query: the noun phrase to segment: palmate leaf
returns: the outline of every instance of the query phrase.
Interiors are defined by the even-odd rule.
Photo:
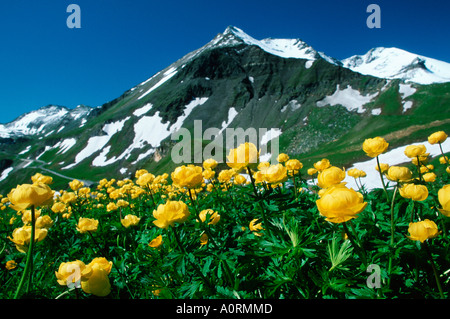
[[[338,242],[334,236],[332,240],[327,247],[327,251],[329,255],[332,266],[329,270],[330,272],[335,269],[348,270],[348,269],[342,266],[348,258],[352,255],[353,249],[350,241],[345,240],[341,246],[342,247],[338,247]]]

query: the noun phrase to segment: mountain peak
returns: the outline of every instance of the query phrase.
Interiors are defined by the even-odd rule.
[[[355,55],[342,60],[343,66],[357,72],[387,79],[400,79],[421,84],[426,84],[448,82],[450,81],[450,64],[446,62],[441,61],[416,54],[394,47],[378,47],[370,49],[367,53],[361,55]]]
[[[211,42],[207,44],[206,48],[229,46],[235,46],[245,44],[245,45],[256,46],[269,53],[284,58],[293,58],[311,60],[313,61],[321,57],[331,63],[336,64],[336,60],[327,56],[323,53],[317,51],[299,38],[293,39],[267,38],[260,40],[254,38],[246,33],[241,29],[235,26],[229,25],[223,33],[219,33]]]

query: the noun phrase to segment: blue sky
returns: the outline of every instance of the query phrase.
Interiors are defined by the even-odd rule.
[[[396,47],[415,53],[445,61],[450,63],[450,22],[448,18],[450,10],[450,2],[446,0],[421,1],[389,0],[294,1],[288,0],[267,1],[243,0],[210,1],[200,0],[181,1],[167,0],[163,1],[143,0],[19,0],[0,2],[0,109],[0,123],[8,123],[24,113],[51,104],[73,107],[83,104],[95,107],[118,97],[125,91],[145,80],[189,52],[201,47],[229,25],[237,26],[256,39],[272,38],[300,38],[316,49],[336,58],[341,59],[357,54],[362,54],[377,46]],[[369,29],[366,25],[367,14],[366,9],[373,2],[381,7],[381,29]],[[81,7],[81,29],[69,29],[66,24],[67,17],[71,14],[66,12],[67,6],[73,3]]]

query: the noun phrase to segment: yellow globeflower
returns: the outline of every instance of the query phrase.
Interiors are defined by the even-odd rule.
[[[362,170],[356,168],[352,168],[347,171],[347,175],[351,177],[356,178],[366,177],[366,173]]]
[[[191,189],[200,186],[203,181],[202,169],[200,166],[190,165],[183,165],[176,168],[171,174],[173,184],[181,188],[185,187]]]
[[[398,182],[401,181],[408,181],[412,179],[412,172],[406,167],[395,166],[391,166],[388,170],[386,176],[389,180]]]
[[[402,197],[411,199],[415,201],[424,201],[428,196],[428,190],[426,186],[424,185],[408,184],[404,184],[403,186],[399,188],[399,192]]]
[[[203,162],[203,167],[206,171],[206,169],[211,169],[211,170],[217,167],[218,163],[215,159],[211,158],[207,159]]]
[[[220,215],[216,212],[211,209],[204,209],[206,210],[202,210],[199,214],[200,220],[203,222],[205,222],[208,218],[209,221],[208,225],[216,225],[220,220]],[[209,215],[209,216],[207,219],[207,215]]]
[[[72,203],[76,201],[77,199],[77,197],[75,193],[73,192],[64,192],[59,198],[60,201],[66,204]]]
[[[81,286],[82,290],[86,293],[92,294],[96,296],[103,297],[108,295],[111,291],[111,287],[107,271],[106,271],[100,264],[96,263],[89,267],[92,271],[87,280],[81,280]]]
[[[280,163],[283,163],[288,161],[289,160],[289,156],[288,155],[284,153],[280,153],[277,157],[277,161]]]
[[[74,261],[61,263],[58,269],[55,273],[57,280],[58,284],[62,286],[69,286],[76,283],[80,284],[82,280],[86,280],[92,273],[92,269],[86,267],[86,266],[83,262],[79,260]]]
[[[327,159],[325,158],[321,160],[314,163],[313,165],[316,170],[320,172],[330,167],[331,165],[330,161]],[[312,175],[311,173],[310,175]]]
[[[258,232],[261,230],[264,230],[261,223],[257,223],[258,219],[253,219],[249,224],[249,228],[255,235],[260,236],[263,234]]]
[[[386,151],[389,145],[384,138],[380,137],[376,137],[374,138],[369,138],[364,141],[362,146],[363,150],[367,155],[368,156],[373,158],[378,156]]]
[[[289,159],[285,164],[286,167],[289,172],[290,175],[294,174],[294,175],[298,173],[301,168],[302,170],[303,166],[303,165],[299,160],[295,159]]]
[[[16,247],[19,252],[26,253],[28,250],[31,239],[31,226],[24,226],[19,228],[14,229],[12,234],[12,238],[8,236],[8,238],[14,243]],[[35,234],[34,238],[36,242],[42,241],[47,235],[48,231],[44,228],[35,228]]]
[[[318,170],[314,168],[310,168],[307,170],[307,174],[312,176],[313,175],[317,173],[318,171]]]
[[[207,234],[205,233],[203,233],[200,238],[200,243],[202,246],[207,244],[208,243],[208,239],[209,239]]]
[[[99,224],[98,220],[87,218],[80,217],[78,223],[76,227],[77,229],[80,233],[93,232],[97,231],[98,225]]]
[[[417,145],[410,145],[405,148],[404,153],[407,157],[411,158],[415,158],[418,156],[422,156],[426,154],[426,149],[425,145],[421,144]]]
[[[12,189],[8,195],[8,198],[11,203],[10,207],[18,211],[22,211],[27,209],[32,206],[36,207],[50,203],[53,197],[53,192],[47,184],[41,183],[36,183],[34,184],[26,184],[18,185],[16,188]]]
[[[428,142],[433,145],[433,144],[442,143],[447,139],[448,135],[443,131],[439,131],[432,134],[428,137]]]
[[[69,186],[73,191],[77,191],[79,189],[84,186],[84,183],[76,179],[75,179],[70,182],[69,181]]]
[[[264,180],[268,183],[271,184],[277,184],[282,183],[286,181],[288,177],[287,174],[287,169],[284,165],[280,164],[276,164],[270,166],[262,172]]]
[[[134,226],[138,225],[138,224],[140,220],[141,219],[136,216],[131,214],[127,214],[122,220],[121,218],[121,224],[126,228],[131,227],[129,226]]]
[[[95,257],[87,266],[87,267],[91,267],[95,265],[99,265],[108,275],[110,273],[113,265],[112,262],[103,257]]]
[[[30,224],[32,220],[31,211],[32,210],[27,210],[23,212],[22,217],[22,221],[24,224],[25,225]],[[38,209],[36,211],[35,209],[34,215],[35,221],[40,215],[42,210]]]
[[[36,219],[36,223],[35,224],[37,228],[44,228],[48,229],[52,226],[54,222],[53,221],[49,215],[43,215],[45,216],[41,216]]]
[[[40,173],[37,173],[31,177],[31,179],[33,182],[34,183],[38,183],[51,184],[53,181],[52,177],[44,175]]]
[[[5,268],[8,270],[12,270],[16,268],[17,267],[17,263],[13,260],[10,260],[6,262]]]
[[[340,183],[344,180],[346,175],[345,171],[335,166],[331,166],[331,167],[325,169],[319,173],[318,178],[318,186],[322,188],[327,188],[333,185],[339,184]]]
[[[384,163],[380,163],[381,173],[386,173],[390,167],[389,164]],[[377,164],[375,167],[375,168],[378,172],[379,170],[379,168]]]
[[[256,168],[258,166],[259,158],[259,153],[255,145],[251,143],[246,142],[246,143],[240,145],[235,149],[231,149],[227,158],[227,165],[232,168],[238,171],[244,168],[248,167],[252,169]]]
[[[153,222],[157,227],[166,229],[170,226],[172,226],[176,223],[182,223],[186,221],[190,214],[187,206],[184,202],[180,201],[167,201],[166,204],[160,204],[157,209],[153,211],[153,216],[157,219]]]
[[[202,172],[202,174],[205,180],[209,180],[213,178],[215,175],[215,171],[211,170],[213,169],[208,168],[206,169]]]
[[[409,231],[410,236],[407,236],[409,239],[417,241],[417,240],[423,243],[425,240],[436,237],[441,233],[438,229],[437,226],[434,221],[428,220],[430,219],[425,219],[425,220],[409,224],[408,233]]]
[[[244,176],[240,174],[236,174],[234,177],[233,182],[234,184],[239,185],[245,184],[247,181],[247,180]]]
[[[51,210],[55,213],[64,213],[66,210],[66,205],[64,203],[60,202],[55,202],[51,208]]]
[[[234,175],[236,174],[233,170],[229,169],[230,170],[223,170],[219,172],[218,178],[219,182],[224,183],[229,182]]]
[[[435,173],[431,172],[425,174],[421,177],[423,178],[425,182],[435,182],[435,181],[437,177]]]
[[[438,192],[438,199],[440,204],[442,208],[438,210],[442,213],[442,214],[448,217],[450,217],[450,184],[447,184],[442,187]]]
[[[153,174],[147,172],[145,173],[139,174],[139,176],[136,181],[136,184],[142,187],[146,186],[150,184],[154,181],[155,177]]]
[[[158,236],[151,241],[148,245],[150,247],[154,248],[159,249],[163,242],[162,239],[162,235],[160,235]]]
[[[366,208],[367,204],[364,200],[362,194],[346,187],[341,184],[334,186],[327,189],[321,194],[321,198],[316,201],[319,212],[326,217],[326,220],[335,223],[341,223],[357,217],[357,214],[361,213]]]

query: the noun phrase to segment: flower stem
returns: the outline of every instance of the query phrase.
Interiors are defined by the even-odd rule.
[[[437,272],[434,261],[432,257],[431,252],[428,245],[426,241],[424,241],[423,243],[423,247],[424,246],[431,264],[436,282],[439,292],[441,299],[445,299],[443,292]]]
[[[394,212],[394,207],[395,199],[398,188],[398,183],[394,189],[394,193],[391,202],[390,216],[391,220],[391,230],[390,245],[390,249],[393,249],[394,243],[394,231],[395,227]],[[391,275],[393,256],[392,251],[390,251],[389,255],[388,272],[389,276],[388,281],[388,287],[390,286],[390,282],[391,278],[390,273]]]
[[[441,142],[437,143],[439,144],[440,150],[446,163],[448,164],[446,165],[450,165],[450,159],[447,158],[449,157],[446,157],[443,151],[441,144]]]
[[[358,244],[355,240],[353,235],[349,230],[347,226],[347,222],[342,222],[343,225],[345,233],[347,234],[352,244],[356,249],[361,259],[366,266],[368,265],[365,251],[362,247],[362,246]],[[352,228],[353,230],[353,226],[351,224]]]
[[[33,204],[31,207],[31,233],[29,246],[27,254],[27,258],[25,268],[14,296],[14,299],[17,299],[26,279],[26,278],[30,272],[30,276],[26,292],[28,293],[31,288],[31,277],[33,265],[33,251],[34,247],[35,227],[35,208]]]
[[[385,195],[388,202],[389,202],[389,198],[386,187],[383,177],[383,175],[381,171],[381,167],[380,165],[378,156],[376,156],[376,158],[378,170],[381,180]]]
[[[267,230],[270,237],[272,235],[270,230],[269,223],[268,223],[264,208],[261,202],[261,198],[257,191],[257,190],[253,176],[250,168],[247,165],[247,171],[250,177],[251,182],[253,187],[254,193],[257,199],[261,209],[261,212],[265,228]]]

